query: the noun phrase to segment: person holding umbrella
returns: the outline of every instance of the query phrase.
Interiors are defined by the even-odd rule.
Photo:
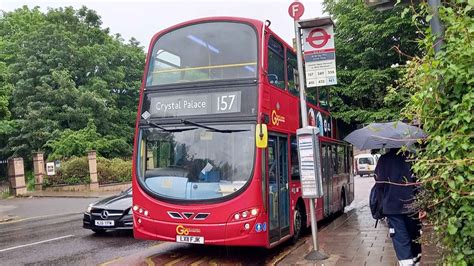
[[[421,224],[417,218],[418,214],[415,211],[412,206],[415,196],[417,183],[414,176],[411,171],[411,165],[406,161],[406,157],[400,152],[400,149],[392,148],[388,152],[381,156],[376,167],[375,172],[376,185],[383,191],[382,203],[383,209],[383,213],[387,218],[389,226],[389,231],[392,238],[393,245],[400,265],[416,265],[421,257],[421,244],[417,242],[420,235]]]
[[[395,251],[400,265],[418,265],[421,255],[421,244],[416,241],[420,235],[421,224],[417,218],[417,214],[411,205],[414,202],[417,183],[411,170],[411,166],[407,159],[399,149],[404,146],[409,146],[415,143],[419,139],[427,137],[420,128],[408,125],[401,122],[390,122],[388,123],[373,123],[361,129],[355,131],[350,134],[344,139],[355,146],[360,149],[389,149],[389,151],[381,156],[378,161],[375,170],[375,178],[378,191],[383,191],[382,202],[383,214],[388,218],[389,230]]]

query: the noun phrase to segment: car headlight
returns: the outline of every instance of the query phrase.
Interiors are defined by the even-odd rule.
[[[92,208],[93,207],[89,205],[86,211],[86,213],[90,213]]]

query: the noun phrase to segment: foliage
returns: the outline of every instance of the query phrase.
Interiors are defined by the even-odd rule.
[[[69,138],[78,141],[94,130],[89,121],[95,125],[95,137],[90,142],[106,150],[99,152],[105,156],[128,156],[131,152],[135,116],[141,77],[144,61],[144,53],[136,40],[132,38],[128,44],[119,35],[111,36],[107,28],[101,28],[102,23],[97,13],[84,7],[77,10],[71,7],[50,9],[45,13],[41,12],[38,7],[31,9],[25,6],[12,12],[4,12],[0,19],[0,141],[3,148],[0,152],[7,157],[12,154],[24,157],[30,157],[32,151],[45,150],[47,154],[52,152],[54,157],[60,157],[84,154],[81,146],[66,150],[62,144]],[[84,146],[92,146],[87,142]]]
[[[34,191],[35,189],[35,177],[33,171],[29,170],[30,171],[25,171],[26,186],[28,191]]]
[[[9,191],[7,192],[1,192],[0,190],[0,199],[6,199],[11,197],[13,196],[11,196]]]
[[[402,69],[394,66],[403,66],[408,59],[406,55],[413,56],[421,53],[415,41],[418,35],[416,25],[408,17],[404,18],[400,15],[403,9],[399,7],[384,12],[380,12],[365,6],[363,0],[324,0],[325,11],[331,14],[336,24],[335,33],[336,61],[337,67],[338,85],[330,87],[330,96],[331,110],[335,117],[354,127],[354,125],[378,121],[398,120],[404,101],[396,94],[388,94],[401,74]]]
[[[108,183],[127,182],[131,181],[132,175],[132,162],[128,160],[124,160],[117,158],[111,160],[99,157],[97,161],[97,168],[99,183],[103,184]]]
[[[474,1],[455,0],[445,4],[440,10],[441,21],[445,28],[444,43],[440,52],[435,53],[433,47],[436,39],[428,28],[426,32],[426,38],[421,40],[420,46],[427,51],[424,56],[412,61],[401,84],[410,87],[413,94],[404,112],[409,119],[418,121],[429,136],[425,141],[423,148],[418,151],[418,160],[414,166],[414,171],[423,184],[424,190],[417,200],[421,207],[428,212],[428,222],[434,225],[436,237],[432,242],[441,244],[444,248],[443,261],[449,265],[474,265],[474,253],[474,146],[473,137],[474,121],[472,112],[474,104],[474,48],[474,23],[473,19]],[[428,6],[423,3],[421,12],[414,16],[413,20],[425,19],[429,21],[432,17]]]
[[[61,164],[61,168],[57,172],[55,176],[46,176],[44,179],[44,185],[45,187],[53,185],[62,185],[64,184],[69,185],[86,184],[90,183],[89,166],[87,157],[78,157],[74,156],[68,160],[62,161]]]
[[[89,120],[88,127],[75,131],[67,129],[62,132],[58,130],[52,134],[58,137],[52,137],[45,145],[45,147],[51,148],[52,153],[48,156],[49,160],[54,160],[66,157],[67,158],[76,155],[83,155],[92,150],[97,150],[100,155],[111,157],[121,156],[122,154],[129,155],[127,151],[131,149],[130,144],[128,144],[124,138],[119,138],[113,139],[109,137],[104,138],[97,132],[97,128],[93,122]]]

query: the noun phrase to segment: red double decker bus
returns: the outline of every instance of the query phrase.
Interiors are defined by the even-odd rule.
[[[134,232],[135,238],[215,245],[272,247],[290,238],[297,239],[310,221],[308,202],[302,198],[297,152],[296,131],[301,125],[298,92],[296,84],[297,62],[295,51],[261,21],[230,17],[215,17],[186,22],[161,31],[153,37],[148,54],[141,90],[136,126],[133,168],[133,200]],[[325,109],[327,93],[321,91],[314,104],[308,103],[308,117],[311,124],[320,128],[320,135],[324,196],[317,201],[316,210],[318,220],[340,211],[353,200],[352,148],[337,139],[338,133],[334,121]],[[266,143],[264,148],[257,148],[258,141]]]

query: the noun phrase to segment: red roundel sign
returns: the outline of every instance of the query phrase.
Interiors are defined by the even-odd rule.
[[[289,15],[295,20],[299,20],[299,18],[303,15],[304,11],[304,7],[302,3],[298,2],[294,2],[289,6],[288,11]]]
[[[308,44],[312,47],[318,49],[324,47],[328,42],[331,37],[324,29],[320,28],[315,28],[317,29],[314,29],[309,33],[307,38],[305,39]]]

